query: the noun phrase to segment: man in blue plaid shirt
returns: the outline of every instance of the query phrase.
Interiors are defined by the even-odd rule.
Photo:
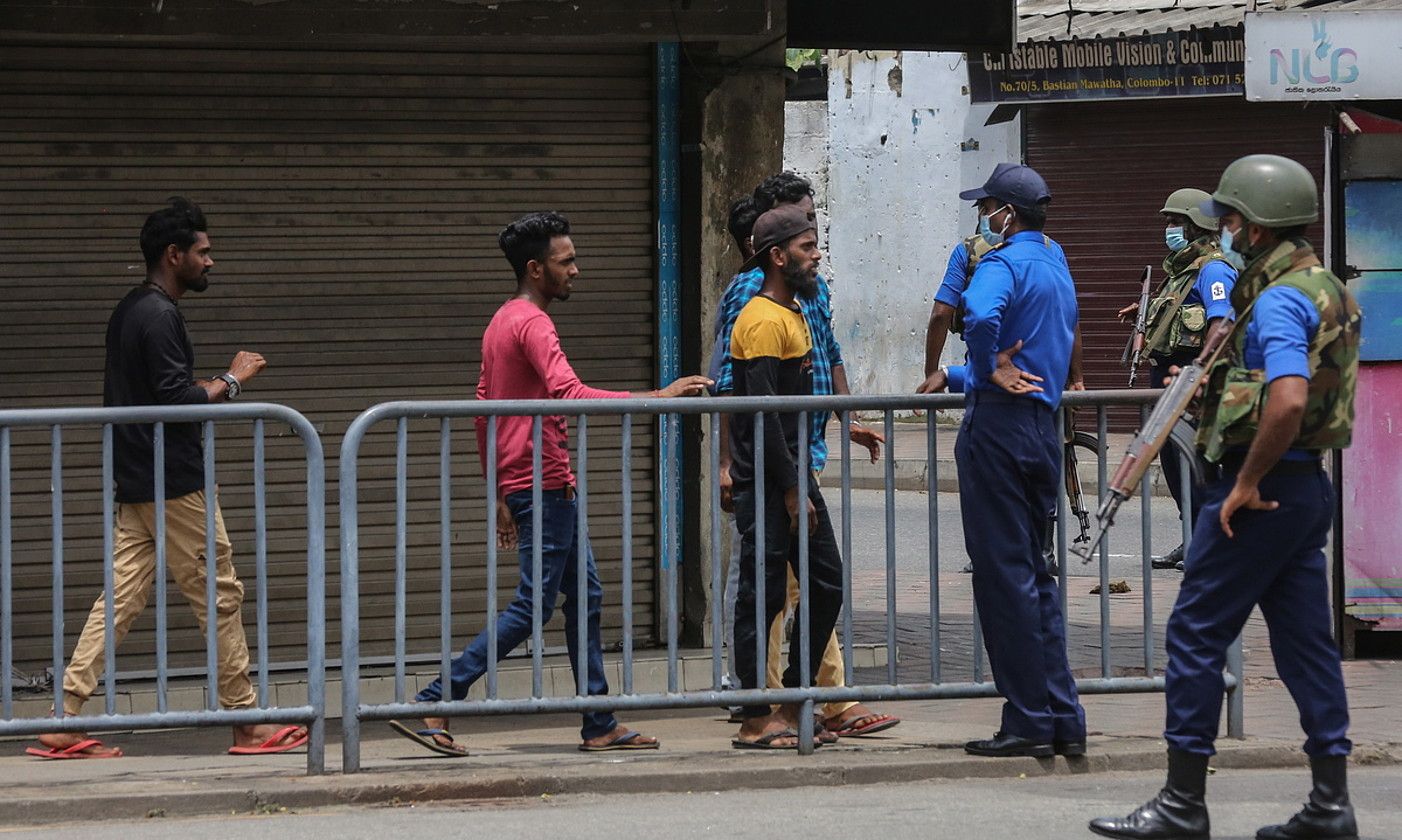
[[[819,275],[817,292],[812,298],[797,298],[811,335],[813,390],[814,395],[850,394],[841,351],[832,328],[831,292],[825,280]],[[784,203],[802,205],[811,219],[817,218],[811,183],[790,171],[767,178],[749,198],[738,200],[731,210],[730,231],[746,260],[753,254],[748,232],[759,214]],[[716,340],[710,373],[716,395],[733,392],[732,362],[729,353],[732,329],[742,309],[758,294],[764,282],[763,270],[756,269],[734,276],[723,295],[714,326]],[[898,717],[876,713],[858,703],[826,703],[821,712],[829,740],[833,735],[860,736],[888,729],[899,723]],[[809,448],[811,468],[815,474],[823,470],[829,457],[825,433],[831,412],[814,412],[810,415]],[[728,643],[733,641],[734,607],[739,578],[739,537],[732,518],[732,554],[725,595],[725,620]],[[815,683],[824,686],[843,686],[844,672],[841,648],[834,632],[828,643]],[[720,445],[722,508],[732,512],[728,423],[723,422]],[[852,441],[867,448],[874,464],[879,458],[884,436],[853,420],[848,431]],[[768,685],[779,686],[779,648],[783,625],[782,618],[771,628]],[[788,612],[795,608],[798,594],[796,580],[789,574]],[[730,666],[733,673],[733,642]]]

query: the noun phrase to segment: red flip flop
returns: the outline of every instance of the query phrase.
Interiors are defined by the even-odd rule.
[[[280,743],[290,734],[297,731],[300,727],[296,726],[286,726],[279,730],[257,747],[247,747],[233,746],[228,749],[228,755],[255,755],[280,753],[289,751],[305,744],[309,739],[309,733],[304,733],[301,737],[286,743]]]
[[[26,754],[48,760],[73,760],[119,758],[123,755],[119,750],[113,753],[90,753],[84,751],[94,747],[100,747],[104,745],[99,740],[90,738],[79,741],[75,744],[65,748],[42,748],[30,747],[25,750]]]

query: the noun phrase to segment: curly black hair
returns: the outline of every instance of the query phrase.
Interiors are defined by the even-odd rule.
[[[185,198],[177,196],[168,198],[169,206],[151,213],[144,222],[140,235],[140,246],[148,271],[156,267],[168,246],[173,244],[182,252],[186,251],[196,242],[198,233],[207,231],[206,219],[198,206]]]
[[[498,238],[498,243],[519,280],[525,277],[527,264],[531,260],[544,261],[549,252],[553,238],[570,235],[571,230],[569,221],[562,214],[551,211],[529,213],[513,221],[502,230]]]
[[[753,199],[757,209],[761,214],[778,205],[795,203],[806,197],[814,197],[814,191],[810,181],[791,171],[785,171],[767,178],[754,190]]]

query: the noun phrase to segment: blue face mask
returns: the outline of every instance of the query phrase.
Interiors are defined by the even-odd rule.
[[[980,215],[979,220],[979,233],[987,244],[991,246],[996,246],[1002,244],[1005,240],[1005,233],[1009,220],[1005,220],[1004,224],[999,232],[993,232],[989,221],[989,216]],[[994,211],[995,214],[1004,208],[1000,208]]]
[[[1184,226],[1175,226],[1165,228],[1165,243],[1169,250],[1176,253],[1184,248],[1189,244],[1184,234]]]
[[[1234,243],[1234,238],[1231,230],[1223,228],[1220,234],[1220,248],[1226,258],[1227,262],[1239,271],[1243,270],[1245,266],[1245,260],[1243,255],[1233,247]]]

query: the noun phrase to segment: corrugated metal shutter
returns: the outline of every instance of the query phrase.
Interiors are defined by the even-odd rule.
[[[1322,186],[1324,167],[1323,129],[1329,118],[1328,107],[1246,103],[1236,98],[1195,98],[1185,99],[1053,104],[1029,107],[1026,117],[1026,160],[1047,179],[1054,198],[1046,232],[1063,245],[1078,287],[1087,385],[1091,388],[1123,388],[1128,370],[1119,361],[1131,327],[1118,322],[1114,313],[1139,297],[1138,279],[1145,263],[1154,266],[1154,285],[1162,280],[1161,263],[1165,255],[1159,211],[1166,196],[1179,187],[1194,186],[1212,192],[1225,165],[1248,153],[1274,153],[1292,157],[1311,169]],[[1117,428],[1133,427],[1138,415],[1115,412]],[[1322,226],[1315,225],[1309,236],[1322,249]]]
[[[651,62],[643,48],[527,49],[513,43],[509,52],[438,50],[6,45],[0,57],[0,403],[8,407],[101,404],[104,326],[113,306],[144,274],[136,241],[143,218],[172,194],[187,195],[205,208],[217,262],[209,291],[183,302],[203,376],[223,371],[236,349],[259,350],[271,363],[244,398],[287,403],[319,425],[328,457],[328,502],[335,501],[335,456],[348,421],[371,404],[394,399],[466,399],[474,394],[483,328],[514,285],[494,238],[506,221],[527,210],[558,209],[572,218],[583,273],[574,299],[553,309],[566,351],[584,380],[602,387],[648,388],[655,371]],[[48,662],[50,560],[47,434],[15,434],[16,661],[27,672]],[[303,659],[305,582],[300,445],[283,430],[269,445],[272,660]],[[361,460],[362,637],[368,658],[393,651],[393,426],[368,439]],[[438,424],[411,423],[409,494],[409,652],[425,654],[438,650]],[[65,438],[67,651],[101,585],[98,433],[87,430]],[[454,425],[454,644],[485,625],[485,495],[470,421]],[[606,590],[605,641],[620,639],[621,514],[617,421],[591,425],[591,535]],[[635,424],[634,622],[640,640],[654,635],[653,459],[651,423]],[[248,590],[244,623],[253,631],[251,478],[249,430],[229,428],[220,433],[223,502]],[[200,665],[202,642],[188,610],[171,594],[172,664]],[[155,612],[150,607],[118,654],[123,672],[151,669]],[[335,504],[328,510],[329,618],[338,623]],[[503,556],[499,605],[505,606],[517,579],[515,556]]]

